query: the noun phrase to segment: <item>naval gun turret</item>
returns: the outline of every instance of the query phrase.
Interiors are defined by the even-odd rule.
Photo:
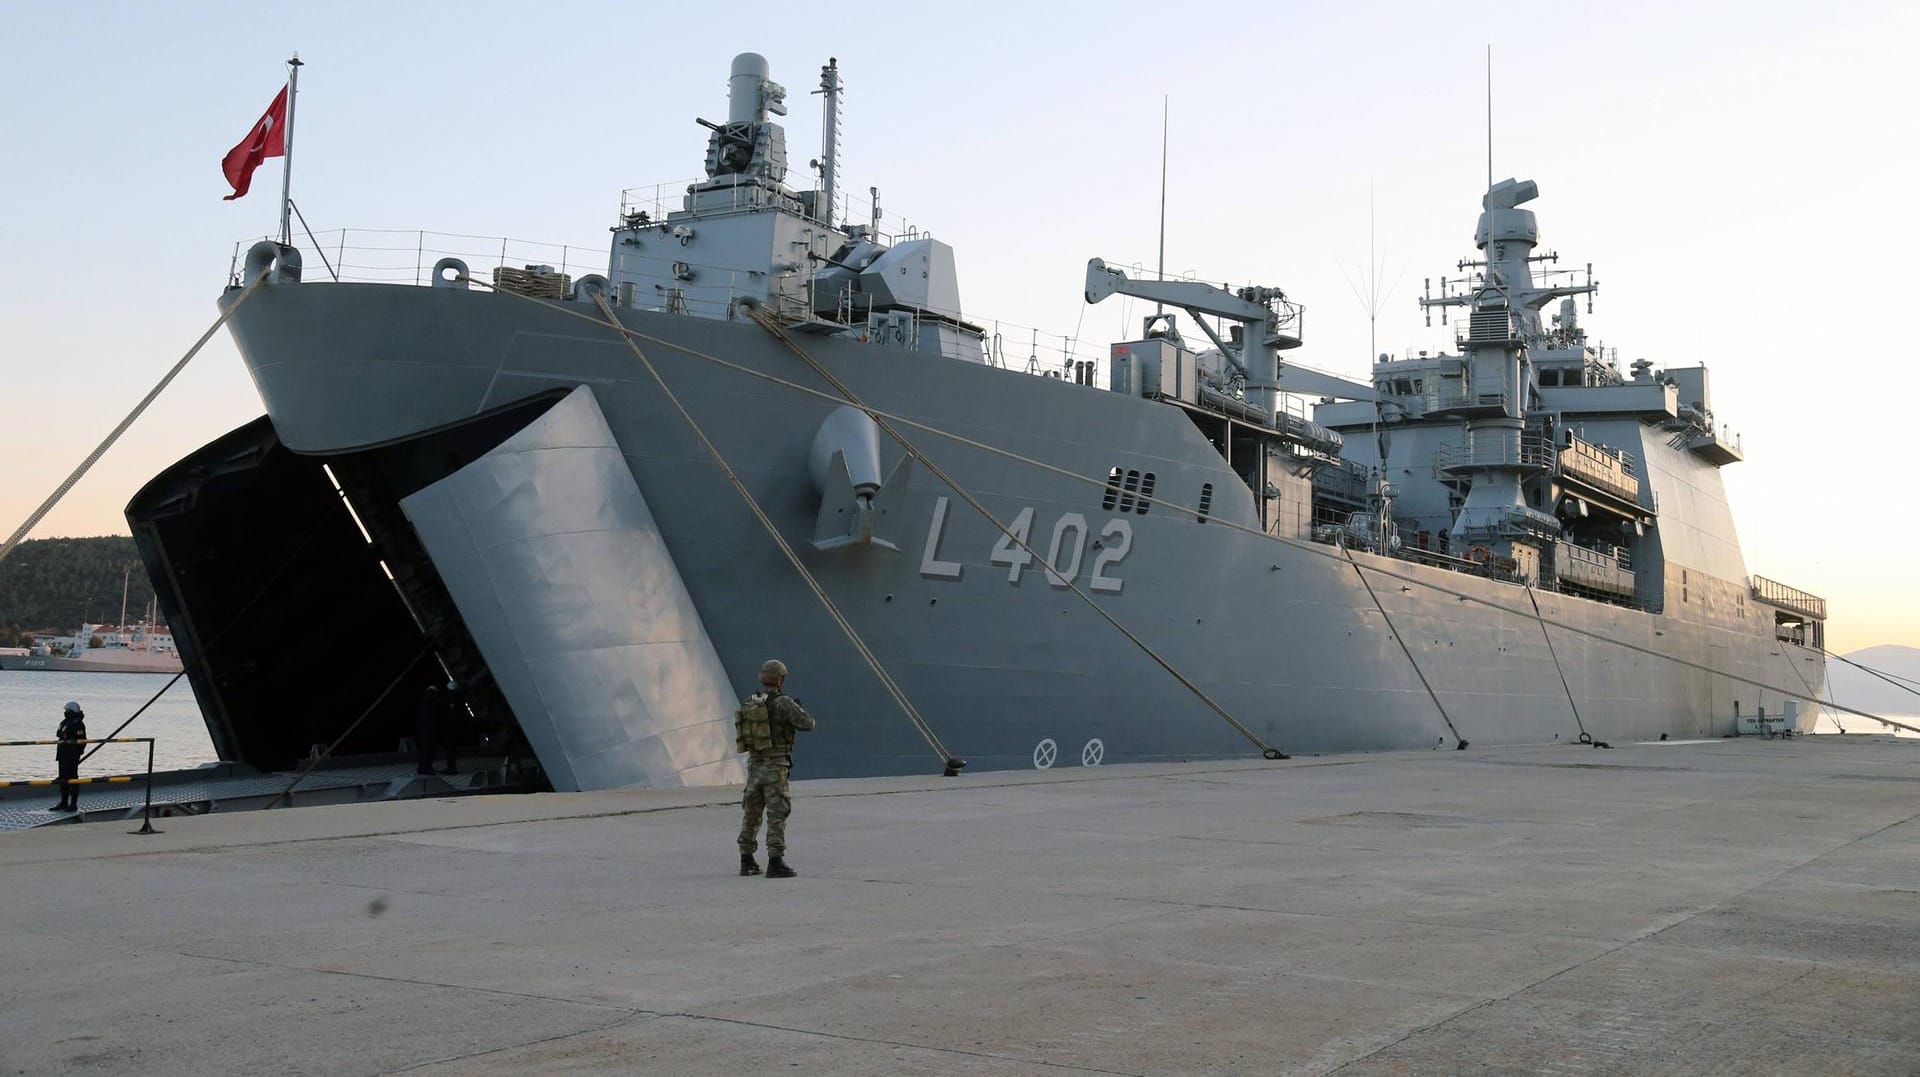
[[[728,83],[728,113],[725,122],[696,119],[708,132],[704,179],[688,186],[682,207],[659,218],[636,208],[624,207],[610,252],[610,288],[621,305],[733,321],[763,311],[804,332],[852,334],[869,343],[977,362],[985,361],[980,327],[963,322],[952,247],[928,236],[887,237],[881,233],[877,199],[872,224],[842,225],[836,213],[841,83],[836,59],[822,66],[823,142],[821,155],[813,162],[820,184],[816,190],[793,191],[786,186],[788,160],[785,131],[772,117],[785,115],[787,90],[771,78],[767,60],[754,52],[735,56]]]

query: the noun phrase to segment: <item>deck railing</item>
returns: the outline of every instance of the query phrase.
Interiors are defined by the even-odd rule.
[[[132,743],[143,743],[147,745],[147,760],[145,774],[145,799],[142,810],[142,828],[131,833],[146,835],[161,833],[151,826],[152,787],[155,738],[147,737],[129,738],[106,738],[75,741],[37,740],[0,742],[0,748],[17,747],[55,747],[65,744],[78,745]],[[0,781],[0,788],[15,786],[51,787],[63,785],[128,784],[138,779],[132,775],[116,775],[99,778],[77,777],[70,779],[36,779]]]
[[[608,243],[567,244],[420,230],[341,229],[296,235],[294,245],[302,255],[304,276],[310,280],[330,280],[354,283],[429,284],[434,264],[446,256],[462,259],[477,276],[486,279],[491,268],[549,265],[572,276],[607,272]],[[236,242],[229,276],[237,283],[241,259],[248,247],[266,236]]]
[[[1827,612],[1825,599],[1767,578],[1756,575],[1751,578],[1751,587],[1753,595],[1762,602],[1822,621],[1826,620]]]

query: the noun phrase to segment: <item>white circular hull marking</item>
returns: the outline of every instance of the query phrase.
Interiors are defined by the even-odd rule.
[[[1036,769],[1044,770],[1052,767],[1058,755],[1058,744],[1051,738],[1044,738],[1036,746],[1033,753],[1033,764]]]
[[[1081,762],[1083,766],[1093,767],[1101,764],[1104,757],[1104,745],[1102,740],[1098,738],[1088,740],[1081,753]]]

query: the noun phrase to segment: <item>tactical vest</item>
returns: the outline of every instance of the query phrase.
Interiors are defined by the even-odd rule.
[[[791,723],[774,717],[774,700],[779,697],[757,692],[742,703],[736,713],[736,752],[792,752],[794,733]]]
[[[756,751],[763,752],[771,750],[773,746],[771,717],[768,697],[763,693],[755,693],[742,703],[736,714],[736,751],[743,752]]]

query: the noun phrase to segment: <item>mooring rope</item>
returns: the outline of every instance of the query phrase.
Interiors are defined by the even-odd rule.
[[[1579,743],[1604,745],[1604,742],[1596,742],[1585,728],[1563,667],[1557,657],[1557,653],[1547,629],[1545,620],[1530,581],[1522,581],[1534,611],[1536,620],[1539,624],[1555,668],[1567,697],[1579,734]]]
[[[1885,682],[1916,696],[1920,696],[1920,690],[1901,682],[1905,679],[1872,668],[1842,656],[1826,650],[1822,646],[1821,651],[1828,657],[1836,659],[1848,665],[1868,673]]]
[[[1541,624],[1670,663],[1790,697],[1798,694],[1789,688],[1715,669],[1708,665],[1607,635],[1600,631],[1560,621],[1439,583],[1374,565],[1371,570],[1384,577],[1523,619],[1538,620]],[[883,416],[889,421],[1105,490],[1105,478],[1082,474],[901,415],[869,407],[864,409],[877,420]],[[632,339],[649,342],[755,379],[836,404],[853,404],[846,398],[701,351],[688,345],[635,330],[624,330]],[[1345,563],[1340,553],[1308,541],[1268,532],[1209,514],[1206,522],[1283,545],[1304,554]],[[604,322],[588,314],[529,297],[522,297],[556,314],[604,327]],[[1194,519],[1202,519],[1197,509],[1158,497],[1135,495],[1145,502]],[[1831,702],[1833,709],[1903,728],[1916,729],[1865,711]],[[491,289],[491,284],[467,275],[457,279]]]
[[[1390,633],[1400,647],[1450,732],[1456,738],[1456,749],[1461,750],[1468,748],[1468,742],[1459,733],[1438,696],[1370,583],[1365,577],[1360,565],[1352,557],[1343,543],[1339,548],[1347,554],[1347,559],[1386,623]]]
[[[265,805],[265,809],[271,809],[290,797],[296,787],[365,721],[407,677],[423,658],[431,654],[435,645],[455,622],[449,619],[424,640],[420,648],[370,704],[327,747],[311,756],[284,789]]]
[[[763,309],[755,308],[750,316],[772,335],[797,355],[817,374],[839,391],[848,403],[864,412],[918,462],[949,487],[1012,542],[1048,568],[1051,583],[1060,582],[1241,735],[1257,747],[1265,758],[1274,760],[1290,758],[1286,754],[1268,743],[1229,712],[1144,640],[1123,625],[1072,580],[1052,570],[1051,563],[991,512],[972,494],[914,444],[896,430],[887,417],[869,407],[835,375],[797,343]]]
[[[0,562],[4,560],[24,538],[64,497],[143,413],[269,275],[263,272],[244,288],[239,296],[229,305],[188,350],[132,410],[26,520],[0,546]]]
[[[196,654],[192,663],[187,664],[112,732],[109,737],[117,736],[142,715],[183,677],[196,667],[205,664],[214,647],[239,625],[247,613],[284,576],[320,533],[317,526],[333,511],[330,507],[313,515],[299,531],[304,536],[294,549],[227,621],[226,625],[203,641],[195,644]],[[87,751],[81,762],[91,757],[98,748]]]
[[[939,757],[948,773],[956,773],[962,762],[950,752],[891,675],[806,566],[697,421],[682,403],[652,362],[639,347],[601,294],[595,292],[593,297],[609,325],[621,333],[622,338],[667,399],[688,425],[733,487],[819,601],[909,720]]]

